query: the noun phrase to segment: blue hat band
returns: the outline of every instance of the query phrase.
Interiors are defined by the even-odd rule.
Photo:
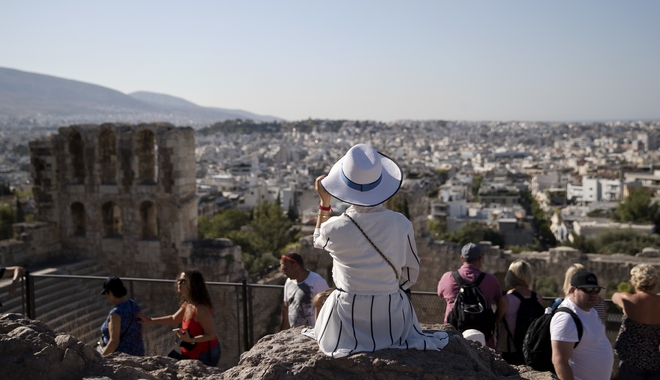
[[[377,187],[380,183],[382,179],[382,173],[377,180],[371,183],[367,184],[359,184],[352,181],[344,174],[343,170],[340,170],[340,177],[345,184],[349,187],[353,189],[358,191],[363,192],[369,191]]]

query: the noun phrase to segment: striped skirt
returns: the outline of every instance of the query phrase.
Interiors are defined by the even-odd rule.
[[[331,293],[320,311],[314,330],[314,335],[321,350],[327,355],[335,358],[344,357],[359,352],[371,352],[382,349],[390,348],[428,350],[441,350],[449,341],[448,335],[443,332],[437,332],[433,334],[426,334],[421,331],[413,306],[406,294],[400,290],[392,294],[377,296],[352,294],[337,290]]]

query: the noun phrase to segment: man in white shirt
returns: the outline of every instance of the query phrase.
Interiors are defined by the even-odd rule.
[[[315,295],[329,289],[326,280],[316,273],[305,268],[303,258],[297,253],[282,255],[280,262],[280,268],[283,274],[288,277],[284,287],[284,305],[282,312],[281,330],[287,329],[291,327],[306,326],[314,327],[315,323],[315,310],[312,302]]]
[[[599,292],[603,287],[598,285],[597,278],[593,273],[582,271],[575,274],[571,279],[571,285],[568,297],[561,303],[560,307],[566,307],[572,310],[579,318],[583,327],[582,339],[578,339],[577,328],[572,316],[567,313],[557,313],[553,316],[550,327],[552,351],[552,360],[557,376],[562,380],[610,379],[614,358],[611,344],[605,333],[605,327],[600,320],[596,311],[593,307],[600,301]]]

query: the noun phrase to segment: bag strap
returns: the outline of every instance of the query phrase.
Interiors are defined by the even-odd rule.
[[[511,350],[511,346],[512,342],[515,346],[515,344],[513,341],[513,335],[512,335],[508,326],[508,323],[505,316],[504,315],[501,323],[504,325],[507,335],[507,352],[512,352]]]
[[[561,307],[557,308],[556,312],[563,312],[567,313],[571,315],[578,331],[578,342],[575,343],[574,348],[578,346],[582,337],[583,333],[583,327],[582,323],[580,319],[571,309],[564,307]]]
[[[452,275],[456,282],[459,286],[460,287],[464,286],[466,283],[465,281],[460,275],[457,271],[453,271],[452,274]]]
[[[479,285],[485,277],[486,273],[482,271],[475,281],[472,282],[472,286],[473,285],[476,287],[480,286]]]
[[[358,229],[368,241],[376,250],[392,269],[394,271],[397,282],[399,279],[399,274],[392,263],[390,261],[371,240],[361,228],[355,221],[355,220],[348,215],[349,214],[344,213],[343,215],[345,215]]]

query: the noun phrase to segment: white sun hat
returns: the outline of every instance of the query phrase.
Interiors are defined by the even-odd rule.
[[[356,144],[338,162],[334,164],[328,175],[320,183],[329,194],[343,202],[360,206],[375,206],[384,202],[393,196],[401,186],[402,180],[402,172],[400,168],[393,160],[378,152],[368,144]]]
[[[485,338],[484,334],[481,332],[475,329],[466,329],[462,334],[465,339],[470,340],[481,343],[484,347],[486,345]]]

